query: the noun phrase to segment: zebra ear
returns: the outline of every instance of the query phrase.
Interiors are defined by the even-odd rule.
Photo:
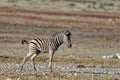
[[[65,34],[66,36],[70,36],[71,34],[69,31],[65,31]]]

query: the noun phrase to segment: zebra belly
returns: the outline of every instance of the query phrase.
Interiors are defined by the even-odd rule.
[[[48,47],[44,46],[40,47],[42,48],[39,48],[40,51],[44,53],[48,53],[49,51]]]

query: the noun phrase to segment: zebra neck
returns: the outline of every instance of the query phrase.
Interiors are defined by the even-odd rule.
[[[63,39],[60,35],[59,37],[57,37],[54,39],[55,43],[57,46],[58,47],[63,43]]]

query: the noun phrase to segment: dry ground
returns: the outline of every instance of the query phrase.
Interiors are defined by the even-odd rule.
[[[1,0],[0,15],[0,72],[1,80],[5,80],[8,78],[15,80],[17,79],[26,80],[46,80],[50,79],[55,80],[119,80],[120,70],[120,60],[118,59],[102,59],[101,57],[104,55],[109,55],[119,53],[120,51],[119,46],[120,48],[120,32],[120,24],[119,5],[116,4],[117,0],[112,3],[114,4],[110,4],[114,7],[109,8],[107,12],[106,13],[106,9],[109,7],[104,4],[104,8],[100,8],[98,7],[94,8],[90,8],[83,6],[79,7],[77,6],[84,3],[71,2],[67,2],[67,0],[66,0],[64,5],[62,4],[64,1],[57,0],[53,0],[49,3],[50,0],[45,0],[45,2],[41,6],[37,6],[42,2],[37,3],[32,0],[25,0],[20,2],[17,0]],[[54,32],[60,31],[63,30],[70,30],[72,34],[72,41],[73,47],[70,49],[65,46],[67,45],[62,45],[56,53],[54,59],[53,67],[54,71],[53,73],[48,73],[47,64],[48,58],[48,54],[41,54],[37,57],[36,62],[37,72],[34,72],[32,69],[30,62],[27,63],[23,72],[23,74],[20,74],[19,71],[20,65],[24,56],[25,56],[28,51],[28,46],[26,45],[21,45],[21,40],[24,39],[28,40],[32,39],[36,37],[48,37]],[[21,5],[21,3],[25,4],[27,5]],[[91,1],[96,2],[95,0],[91,0]],[[37,77],[35,74],[33,73],[37,73]],[[70,6],[75,6],[71,8]],[[54,6],[53,3],[56,3]],[[107,1],[104,3],[108,3]],[[61,4],[57,4],[58,2]],[[88,5],[88,3],[84,4]],[[36,6],[32,5],[36,4]],[[110,11],[114,10],[114,12]],[[69,4],[71,5],[66,5]],[[72,12],[70,11],[73,10]]]

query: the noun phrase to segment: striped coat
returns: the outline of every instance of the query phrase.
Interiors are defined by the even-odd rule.
[[[27,55],[24,59],[22,64],[21,71],[23,68],[23,66],[26,61],[27,58],[31,56],[31,60],[33,63],[33,68],[36,70],[34,62],[34,58],[40,53],[43,52],[44,53],[49,52],[49,67],[51,70],[52,66],[51,67],[52,63],[53,55],[54,54],[57,49],[58,49],[61,44],[65,43],[68,47],[72,47],[71,40],[70,38],[71,34],[70,32],[66,30],[67,31],[61,31],[53,34],[50,38],[46,39],[42,38],[37,38],[29,41],[29,42],[25,40],[22,40],[22,44],[27,43],[29,46],[29,51]]]

